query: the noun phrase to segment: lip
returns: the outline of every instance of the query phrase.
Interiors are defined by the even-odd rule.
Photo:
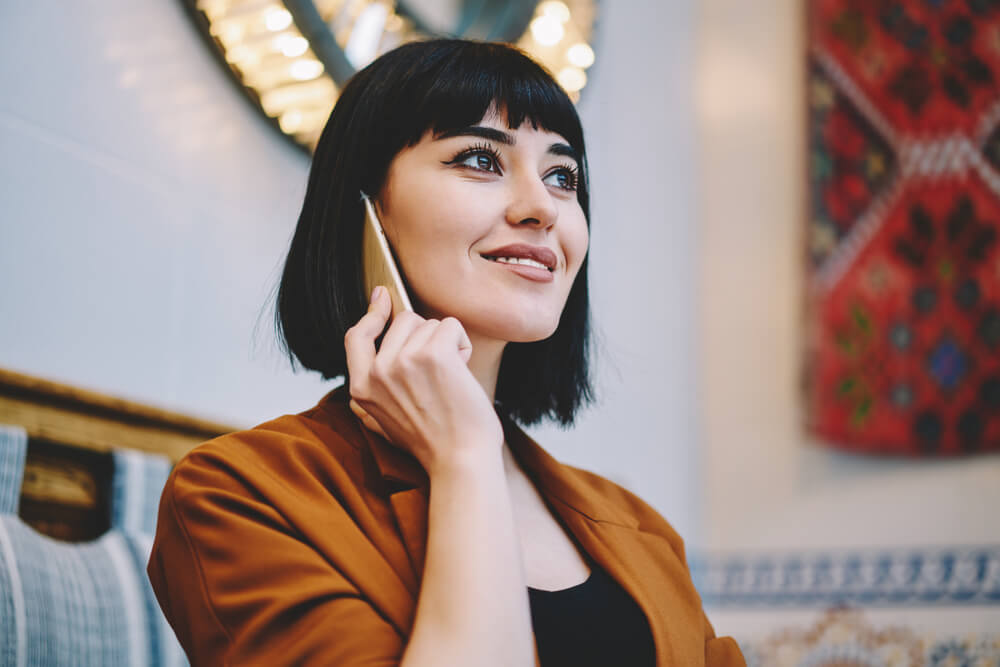
[[[480,254],[485,257],[509,257],[529,259],[536,261],[546,266],[550,275],[554,270],[558,261],[554,252],[542,246],[534,246],[522,243],[516,243],[503,246]],[[516,267],[531,269],[536,272],[542,272],[539,268],[512,264],[505,264],[505,266]]]
[[[484,260],[489,263],[513,272],[524,278],[535,282],[548,283],[554,281],[554,275],[551,271],[533,266],[514,264]]]

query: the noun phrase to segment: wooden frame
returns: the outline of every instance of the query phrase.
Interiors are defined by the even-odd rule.
[[[163,455],[175,462],[197,444],[237,428],[7,370],[0,369],[0,423],[18,425],[27,430],[29,442],[19,513],[21,518],[41,532],[60,539],[76,541],[96,538],[107,529],[111,471],[110,451],[114,448],[127,448]]]

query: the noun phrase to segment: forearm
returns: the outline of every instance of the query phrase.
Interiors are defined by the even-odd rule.
[[[413,630],[401,664],[405,667],[464,665],[533,665],[534,651],[528,599],[501,453],[498,448],[442,467],[431,474],[427,547],[423,577]]]

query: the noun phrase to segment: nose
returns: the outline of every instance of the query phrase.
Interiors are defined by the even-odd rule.
[[[506,219],[511,225],[529,224],[542,229],[548,229],[556,223],[558,212],[556,204],[541,177],[536,174],[527,173],[519,177],[511,180],[510,198],[506,211]]]

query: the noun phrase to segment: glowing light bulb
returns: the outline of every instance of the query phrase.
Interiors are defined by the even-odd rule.
[[[229,8],[227,0],[198,0],[197,7],[208,16],[211,21],[215,20],[226,13]]]
[[[561,23],[566,23],[570,18],[570,11],[566,4],[558,0],[549,0],[539,5],[538,13],[543,16],[548,16],[559,21]]]
[[[276,37],[272,44],[273,48],[288,57],[297,57],[303,54],[308,50],[309,44],[307,40],[302,37],[285,33]]]
[[[282,130],[286,133],[293,133],[297,131],[302,127],[303,115],[298,109],[292,109],[280,115],[279,124]]]
[[[220,30],[218,35],[221,41],[225,44],[234,44],[242,39],[244,32],[243,27],[236,23],[225,23]]]
[[[265,16],[265,24],[268,30],[276,32],[287,28],[292,22],[292,16],[286,9],[271,9]]]
[[[385,24],[385,30],[389,32],[397,32],[402,30],[405,26],[404,20],[399,15],[392,13],[394,14],[389,15]]]
[[[321,75],[324,70],[323,64],[314,59],[301,59],[290,64],[289,71],[290,75],[295,79],[300,80],[308,80],[313,79]]]
[[[595,55],[591,47],[587,44],[582,42],[572,45],[567,51],[567,60],[573,65],[582,69],[590,67],[594,63]]]
[[[533,19],[530,25],[531,32],[536,42],[544,46],[551,46],[556,44],[563,38],[565,31],[561,22],[557,19],[548,15],[542,15]]]
[[[557,74],[557,80],[562,87],[569,92],[576,92],[582,89],[586,85],[587,79],[585,72],[577,67],[565,67]]]
[[[225,57],[228,62],[244,67],[256,65],[260,60],[259,54],[254,50],[244,44],[240,44],[226,50]]]
[[[377,54],[377,49],[383,33],[385,24],[389,16],[389,7],[381,3],[373,3],[365,7],[358,17],[352,29],[350,37],[344,49],[344,53],[352,64],[359,69],[373,60]]]

